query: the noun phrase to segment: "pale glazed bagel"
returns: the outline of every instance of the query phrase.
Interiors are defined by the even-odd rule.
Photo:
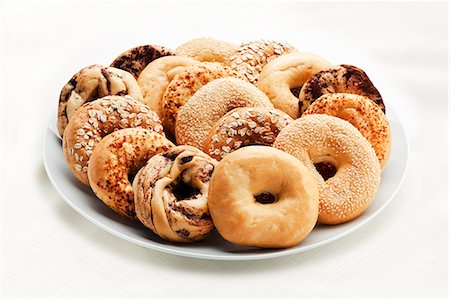
[[[280,131],[294,120],[281,110],[269,108],[243,107],[234,109],[223,116],[211,129],[207,137],[206,137],[203,151],[219,161],[228,154],[244,146],[257,144],[271,146]]]
[[[309,234],[316,224],[318,213],[318,184],[304,165],[290,155],[271,147],[263,146],[248,146],[240,149],[226,156],[218,165],[212,176],[208,200],[208,204],[213,221],[219,233],[227,240],[236,244],[261,247],[280,248],[294,246],[300,242]]]
[[[204,141],[213,125],[224,115],[235,108],[242,107],[262,107],[273,108],[272,104],[265,94],[253,85],[245,81],[238,79],[229,77],[214,80],[201,88],[180,108],[177,119],[176,134],[176,139],[178,144],[185,144],[194,146],[203,150]]]
[[[214,62],[218,62],[228,64],[229,62],[229,58],[234,52],[238,46],[227,42],[211,38],[197,38],[189,41],[179,46],[175,51],[176,55],[191,57],[200,61]]]
[[[147,163],[137,174],[132,185],[135,191],[135,208],[138,219],[147,227],[163,239],[181,243],[197,241],[203,239],[214,227],[210,217],[207,201],[210,178],[215,168],[217,162],[196,148],[188,146],[177,146],[166,152],[152,157]]]
[[[351,93],[365,96],[371,98],[385,113],[385,107],[382,98],[380,94],[364,71],[352,65],[346,65],[342,64],[322,71],[311,77],[303,86],[299,96],[301,112],[302,114],[308,107],[308,106],[321,96],[325,94],[334,93]]]
[[[129,95],[134,99],[139,101],[143,100],[140,88],[135,79],[131,74],[123,70],[111,67],[107,67],[99,65],[90,65],[77,72],[63,88],[60,95],[58,110],[58,120],[57,124],[59,134],[62,136],[69,121],[77,109],[87,102],[110,95]]]
[[[151,108],[151,110],[158,114],[159,117],[162,117],[162,97],[167,87],[176,74],[185,67],[188,66],[200,63],[200,62],[192,58],[179,56],[166,56],[157,59],[148,64],[138,77],[137,81],[142,91],[143,97],[143,102]]]
[[[245,80],[245,77],[239,74],[231,68],[220,63],[206,62],[185,67],[183,70],[179,71],[168,85],[162,99],[162,120],[164,128],[171,134],[175,133],[176,119],[180,107],[184,105],[195,93],[199,89],[204,85],[218,78],[233,77]]]
[[[144,45],[132,48],[122,53],[112,62],[111,66],[117,68],[127,71],[133,75],[137,79],[142,70],[152,61],[161,57],[175,55],[172,51],[165,47],[157,45]]]
[[[129,128],[116,131],[108,135],[97,144],[89,161],[88,174],[90,185],[96,196],[114,211],[124,216],[135,219],[136,215],[134,205],[134,192],[130,181],[140,168],[144,166],[148,159],[157,154],[169,150],[173,145],[170,141],[161,135],[152,131],[141,128]]]
[[[79,181],[88,186],[89,182],[87,173],[89,160],[97,143],[105,136],[116,130],[133,127],[142,127],[156,132],[157,133],[164,134],[161,122],[158,116],[145,105],[127,96],[108,96],[85,104],[76,111],[66,129],[63,136],[63,147],[65,158],[72,172]]]
[[[293,52],[275,58],[264,67],[260,75],[258,83],[258,88],[262,90],[269,98],[272,102],[275,108],[279,109],[290,115],[294,119],[300,116],[299,98],[292,93],[291,89],[300,88],[312,76],[322,70],[331,66],[329,62],[322,58],[314,54],[305,52]]]
[[[315,115],[307,115],[296,120],[282,130],[274,142],[273,146],[292,155],[300,160],[311,172],[319,184],[319,191],[320,197],[318,221],[325,224],[337,224],[349,221],[357,217],[366,210],[374,198],[380,181],[380,165],[377,157],[371,145],[354,126],[348,122],[336,117],[320,114]],[[317,169],[323,168],[327,173],[320,174]]]
[[[236,70],[241,74],[247,77],[249,82],[256,85],[260,74],[265,65],[273,59],[281,55],[295,51],[295,49],[287,43],[268,40],[257,40],[240,45],[235,52],[230,58],[230,66]]]
[[[375,151],[381,165],[381,169],[384,168],[389,158],[391,145],[391,140],[389,123],[385,115],[379,106],[374,103],[371,99],[361,95],[339,93],[333,94],[325,94],[318,99],[305,111],[303,115],[314,114],[325,114],[341,118],[349,122],[358,129],[361,133],[371,144]]]

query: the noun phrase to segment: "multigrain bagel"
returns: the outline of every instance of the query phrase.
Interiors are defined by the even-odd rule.
[[[318,185],[316,181],[302,163],[290,155],[271,147],[263,146],[248,146],[240,149],[226,156],[218,165],[212,176],[208,200],[208,204],[213,221],[218,231],[226,240],[241,245],[262,247],[279,248],[294,246],[303,240],[311,231],[316,224],[318,213]]]
[[[201,88],[180,108],[177,119],[176,131],[176,140],[178,144],[187,144],[198,148],[203,149],[205,139],[214,125],[220,118],[233,109],[240,107],[260,107],[273,108],[272,104],[265,94],[253,85],[245,81],[230,77],[214,80]]]
[[[161,57],[175,55],[172,51],[165,47],[157,45],[142,45],[130,49],[120,54],[111,64],[112,67],[118,68],[126,71],[130,73],[137,79],[142,70],[152,61]]]
[[[375,197],[380,181],[380,175],[381,171],[379,162],[374,150],[370,144],[352,124],[339,118],[322,114],[307,115],[296,120],[282,130],[272,146],[292,155],[300,160],[309,170],[319,184],[319,192],[320,200],[318,221],[325,224],[337,224],[349,221],[357,217],[365,211]]]
[[[196,148],[188,146],[177,146],[166,152],[152,157],[147,163],[137,174],[132,185],[135,191],[135,208],[138,219],[147,227],[163,239],[183,243],[201,240],[212,230],[213,226],[210,216],[207,202],[210,178],[217,164],[216,161]]]
[[[89,160],[97,143],[105,136],[120,129],[135,127],[142,127],[164,135],[162,124],[158,116],[145,105],[127,96],[108,96],[85,104],[76,111],[65,131],[63,137],[63,149],[66,161],[75,177],[85,185],[89,185],[89,182],[87,173]]]
[[[129,218],[136,219],[136,215],[134,205],[134,192],[130,181],[140,168],[144,166],[148,159],[157,154],[168,150],[174,146],[170,141],[161,135],[152,131],[141,128],[130,128],[117,131],[110,134],[104,138],[97,144],[89,161],[88,172],[88,176],[91,188],[98,198],[114,211]]]
[[[380,107],[374,103],[371,99],[361,95],[339,93],[333,94],[326,94],[317,99],[314,103],[310,105],[303,115],[316,114],[325,114],[341,118],[349,122],[358,129],[361,133],[371,144],[375,151],[381,165],[381,170],[385,167],[390,155],[391,142],[389,122]]]
[[[244,146],[253,145],[257,144],[271,146],[280,131],[294,120],[291,117],[280,110],[268,108],[255,108],[244,107],[234,109],[223,116],[211,129],[207,137],[206,137],[203,151],[219,161],[228,154]]]
[[[300,116],[301,107],[302,102],[299,102],[298,96],[294,95],[291,90],[297,88],[301,88],[306,81],[312,76],[322,70],[331,66],[329,62],[322,58],[314,54],[305,52],[293,52],[275,58],[264,67],[260,75],[258,83],[258,88],[262,90],[269,98],[272,102],[275,108],[279,109],[290,115],[294,119]]]
[[[356,66],[342,64],[322,71],[311,77],[302,87],[299,97],[301,112],[302,114],[308,107],[311,104],[322,95],[332,93],[348,93],[362,95],[371,98],[385,113],[385,106],[383,102],[382,97],[365,72]]]
[[[62,89],[59,100],[57,125],[59,134],[63,136],[65,128],[75,111],[85,103],[110,95],[128,95],[138,101],[143,101],[141,91],[134,77],[129,73],[123,70],[111,67],[107,67],[99,65],[91,65],[82,69],[74,75],[66,85]]]
[[[178,72],[168,85],[162,99],[162,120],[164,128],[171,134],[174,134],[176,123],[176,118],[180,107],[184,105],[190,97],[194,95],[197,90],[208,83],[218,78],[233,77],[245,80],[245,77],[239,74],[231,68],[220,63],[206,62],[186,67]]]
[[[157,59],[148,64],[140,74],[137,81],[142,91],[143,97],[143,102],[151,108],[151,110],[158,114],[159,117],[162,117],[162,97],[167,87],[176,74],[185,67],[188,66],[200,63],[200,62],[192,58],[179,56],[166,56]]]
[[[259,40],[241,44],[235,51],[230,58],[230,66],[248,79],[249,82],[256,85],[260,74],[265,65],[273,59],[281,55],[295,51],[296,51],[292,46],[286,43],[269,40]]]
[[[179,46],[175,51],[176,55],[191,57],[200,61],[214,62],[218,62],[222,63],[229,64],[229,58],[234,52],[238,46],[227,42],[211,38],[197,38],[186,42]]]

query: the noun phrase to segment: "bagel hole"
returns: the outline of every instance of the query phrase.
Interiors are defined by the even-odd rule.
[[[331,178],[336,174],[337,170],[336,166],[333,163],[329,162],[321,162],[314,164],[314,165],[316,169],[323,178],[325,181]]]
[[[255,195],[254,196],[256,202],[263,204],[271,204],[276,202],[277,201],[277,197],[271,193],[267,192],[262,192],[262,193]]]
[[[187,200],[195,198],[199,193],[200,195],[200,190],[187,183],[180,179],[181,180],[176,180],[176,181],[169,185],[170,190],[174,195],[177,201]],[[182,175],[178,176],[182,178]]]
[[[297,87],[295,88],[291,88],[290,90],[293,95],[297,98],[298,98],[301,90],[301,87]]]

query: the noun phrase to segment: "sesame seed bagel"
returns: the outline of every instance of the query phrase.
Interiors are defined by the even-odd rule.
[[[219,163],[211,178],[208,204],[213,221],[218,231],[226,240],[240,245],[275,248],[281,248],[294,246],[301,242],[311,231],[315,226],[318,215],[318,203],[319,199],[318,184],[305,166],[291,155],[271,147],[254,145],[242,148],[228,155]]]
[[[171,142],[161,135],[152,131],[141,128],[127,128],[112,133],[103,138],[96,146],[89,161],[88,171],[88,175],[90,186],[98,198],[113,210],[122,215],[132,219],[136,219],[136,215],[134,205],[134,193],[130,180],[139,169],[144,166],[148,159],[157,154],[169,150],[173,145]]]
[[[270,40],[257,40],[240,45],[230,58],[230,66],[241,74],[247,77],[249,82],[256,85],[258,81],[259,75],[265,65],[273,59],[284,54],[296,51],[293,47],[283,42],[278,42]]]
[[[135,191],[135,208],[138,219],[147,227],[163,239],[183,243],[197,241],[203,239],[214,228],[209,212],[207,201],[210,178],[218,162],[196,148],[188,146],[177,146],[166,152],[152,157],[147,163],[137,174],[133,182],[133,187]]]
[[[151,62],[156,59],[166,56],[175,55],[172,51],[165,47],[157,45],[143,45],[136,47],[132,48],[122,53],[112,62],[111,66],[117,68],[124,70],[130,73],[137,79],[142,70]]]
[[[318,99],[305,111],[303,115],[316,114],[325,114],[341,118],[349,122],[358,129],[361,133],[371,144],[375,151],[381,165],[381,169],[384,168],[389,158],[391,145],[391,140],[389,122],[380,107],[367,97],[353,94],[336,93],[334,94],[325,94]]]
[[[271,146],[279,132],[294,120],[290,116],[280,110],[268,108],[254,108],[244,107],[234,109],[223,116],[213,127],[205,140],[204,149],[203,151],[219,161],[228,154],[244,146],[257,144]]]
[[[142,127],[156,132],[157,133],[164,134],[161,122],[158,116],[145,105],[127,96],[108,96],[92,102],[86,103],[75,112],[64,133],[63,138],[63,149],[66,160],[72,172],[79,181],[86,185],[90,185],[87,172],[89,160],[97,143],[105,136],[115,131],[126,128],[135,127]]]
[[[159,117],[162,117],[162,101],[163,95],[167,87],[176,74],[185,67],[188,66],[200,63],[200,62],[192,58],[179,56],[166,56],[157,59],[148,64],[140,74],[137,81],[142,91],[143,97],[143,102],[151,108],[151,110],[158,114]]]
[[[318,221],[325,224],[337,224],[349,221],[357,217],[366,210],[374,198],[380,182],[380,165],[374,150],[370,144],[352,124],[339,118],[322,114],[307,115],[296,120],[282,130],[274,142],[273,146],[292,155],[300,160],[309,170],[319,184],[319,216]]]
[[[308,108],[310,104],[323,95],[331,93],[351,93],[365,96],[372,99],[385,113],[385,107],[382,98],[380,94],[364,71],[354,66],[342,64],[322,71],[311,77],[302,87],[299,97],[301,114]]]
[[[143,100],[140,88],[135,79],[131,74],[123,70],[111,67],[107,67],[99,65],[90,65],[77,72],[63,88],[60,94],[57,125],[59,134],[63,136],[65,128],[75,111],[85,103],[110,95],[128,95],[139,101]]]
[[[211,38],[197,38],[189,41],[179,46],[175,51],[176,55],[185,56],[191,57],[200,61],[214,62],[218,62],[228,64],[229,62],[229,58],[234,52],[238,46],[227,42]]]
[[[331,66],[329,62],[322,58],[314,54],[305,52],[293,52],[278,57],[269,62],[263,69],[260,75],[258,83],[258,88],[262,90],[269,98],[272,102],[275,108],[282,110],[293,118],[298,118],[300,115],[300,106],[303,102],[299,102],[298,96],[295,96],[291,90],[297,88],[301,88],[304,83],[312,76],[322,70]]]
[[[195,92],[203,86],[215,79],[229,77],[233,77],[245,80],[245,77],[239,74],[231,68],[220,63],[204,62],[202,63],[185,67],[183,70],[179,71],[168,85],[162,99],[162,120],[164,128],[171,134],[174,134],[176,123],[176,118],[179,110]]]
[[[214,125],[220,118],[233,109],[240,107],[260,107],[273,108],[272,104],[265,94],[253,85],[245,81],[230,77],[214,80],[201,88],[180,108],[177,119],[175,132],[176,134],[176,140],[178,144],[185,144],[194,146],[203,150],[205,139]]]

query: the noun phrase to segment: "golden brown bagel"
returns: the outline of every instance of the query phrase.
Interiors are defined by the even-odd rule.
[[[200,61],[213,62],[218,62],[222,63],[229,64],[229,58],[234,52],[238,46],[227,42],[211,38],[197,38],[186,42],[179,46],[175,51],[176,55],[191,57]]]

